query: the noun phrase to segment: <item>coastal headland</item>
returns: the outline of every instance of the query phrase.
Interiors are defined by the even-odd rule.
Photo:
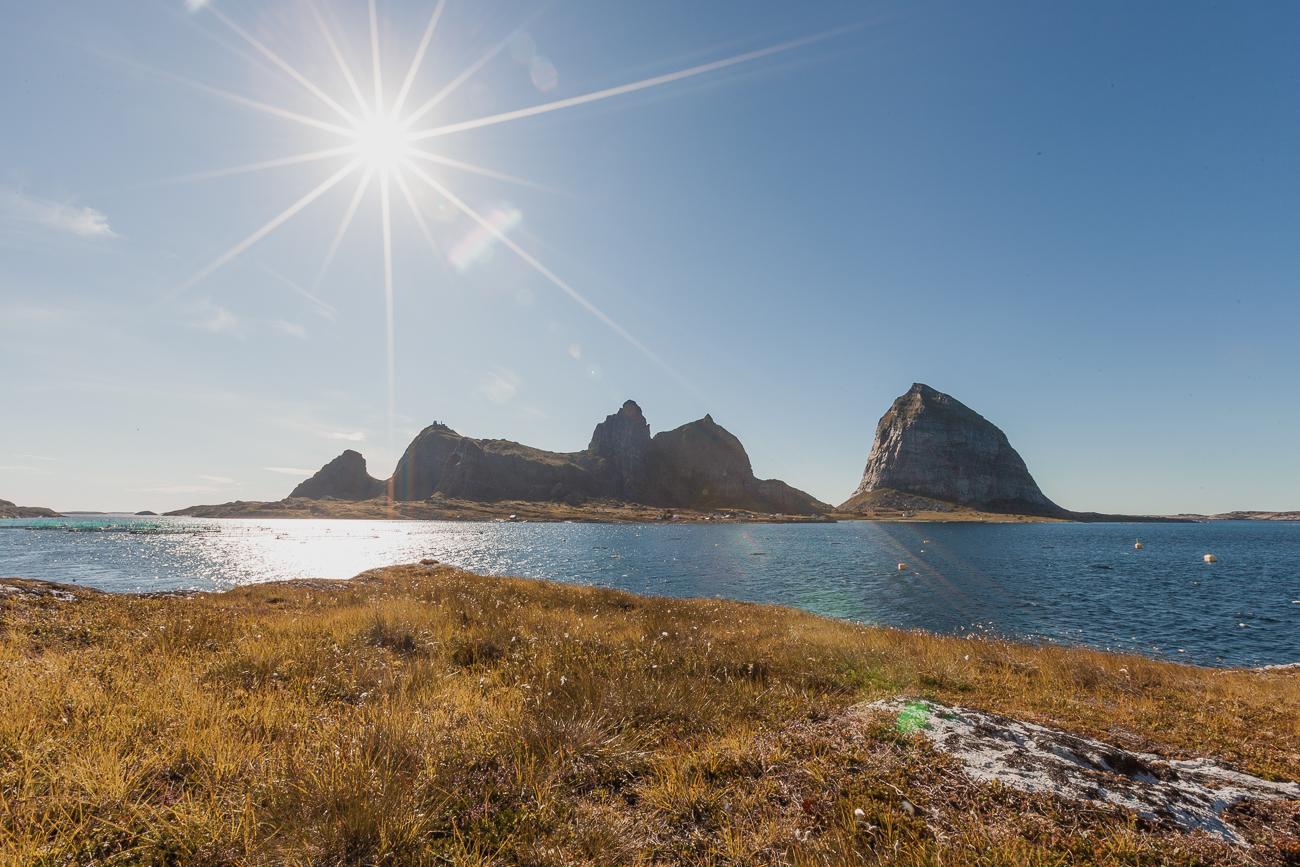
[[[0,581],[0,860],[5,863],[495,863],[507,864],[738,863],[1110,863],[1289,864],[1300,851],[1300,789],[1282,782],[1300,779],[1300,674],[1294,670],[1205,669],[1089,650],[873,628],[781,608],[710,599],[668,599],[531,580],[483,577],[429,562],[370,571],[348,581],[309,580],[249,586],[221,593],[122,595],[32,581]]]

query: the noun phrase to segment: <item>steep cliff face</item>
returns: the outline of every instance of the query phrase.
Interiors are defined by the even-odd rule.
[[[817,514],[829,508],[805,493],[776,480],[759,480],[754,476],[749,458],[743,446],[735,436],[706,415],[703,419],[655,435],[651,441],[647,459],[648,488],[645,502],[669,506],[691,506],[695,508],[739,508],[790,514]]]
[[[610,499],[677,508],[732,508],[805,515],[826,512],[830,507],[779,481],[755,479],[745,450],[737,439],[709,417],[651,438],[648,424],[639,406],[630,400],[595,427],[589,446],[581,452],[559,453],[529,447],[511,441],[468,438],[437,422],[420,432],[405,450],[388,485],[396,501],[423,500],[435,496],[483,502],[506,500],[553,501],[577,504],[588,499]],[[365,480],[363,458],[349,451],[293,491],[294,497],[345,499],[368,486],[356,476],[358,461]],[[384,483],[371,480],[378,487],[368,496],[376,496],[385,489]],[[353,481],[345,485],[335,480],[339,476]],[[342,468],[333,467],[347,457]]]
[[[1059,515],[1065,512],[1042,493],[1023,461],[1001,430],[959,401],[918,382],[895,401],[879,423],[861,482],[851,498],[838,508],[845,511],[864,511],[881,492],[899,492],[991,511],[1039,515]]]
[[[647,458],[651,443],[650,427],[638,405],[629,399],[617,412],[610,415],[594,429],[587,452],[605,464],[596,471],[606,476],[613,495],[629,501],[640,501],[644,496],[647,483]]]
[[[365,459],[358,451],[348,449],[323,466],[317,473],[297,486],[289,496],[316,499],[331,498],[345,500],[364,500],[378,496],[384,492],[385,482],[369,476]]]

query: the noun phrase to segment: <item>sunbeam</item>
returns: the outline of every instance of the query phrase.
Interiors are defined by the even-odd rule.
[[[409,158],[415,158],[501,181],[528,187],[548,192],[557,192],[553,189],[526,179],[504,173],[481,166],[426,151],[414,149],[408,149],[405,155]]]
[[[445,6],[446,0],[438,0],[418,47],[407,74],[398,93],[391,111],[395,115],[400,114],[401,110],[410,91],[433,36]]]
[[[390,455],[396,452],[396,362],[395,339],[395,311],[393,281],[392,240],[389,174],[381,171],[380,181],[381,191],[383,255],[383,274],[385,305],[385,318],[387,346],[388,412],[388,434]]]
[[[205,7],[219,20],[275,65],[327,105],[331,107],[350,123],[356,123],[356,117],[269,48],[246,31],[212,4]]]
[[[174,180],[195,181],[266,171],[351,155],[349,163],[174,289],[181,293],[236,259],[359,168],[363,170],[311,285],[314,292],[323,283],[376,175],[379,185],[390,448],[396,430],[396,354],[392,187],[396,183],[422,236],[440,261],[443,250],[408,183],[407,174],[417,177],[494,241],[507,248],[524,263],[679,383],[698,395],[696,386],[674,370],[667,362],[509,236],[505,230],[475,210],[416,162],[430,163],[498,181],[551,191],[532,181],[418,146],[413,143],[597,102],[730,68],[816,43],[863,25],[831,30],[654,77],[523,108],[416,130],[416,125],[498,56],[521,30],[517,29],[448,80],[413,111],[403,109],[414,91],[445,10],[446,0],[435,2],[391,104],[386,104],[380,15],[377,0],[368,0],[365,6],[373,95],[369,100],[335,32],[337,20],[315,0],[305,0],[330,54],[359,110],[352,111],[223,12],[207,4],[214,17],[260,55],[343,118],[344,125],[285,109],[167,73],[162,74],[244,107],[340,136],[344,140],[334,147],[186,175]],[[257,57],[232,44],[243,59],[262,65]]]
[[[145,73],[176,82],[220,98],[231,103],[279,118],[294,121],[303,125],[344,136],[353,135],[353,130],[343,126],[262,102],[165,70],[142,63],[134,59],[112,54],[101,54],[105,58]]]
[[[357,154],[358,150],[357,145],[347,145],[339,147],[310,152],[231,167],[162,179],[157,183],[187,183],[221,178],[313,162],[350,154]]]
[[[435,239],[403,174],[397,172],[394,177],[411,210],[413,218],[421,232],[440,261],[444,259],[442,250]]]
[[[409,136],[413,142],[525,118],[586,104],[664,85],[789,51],[840,35],[861,25],[848,28],[838,28],[765,48],[631,83],[608,88],[543,104],[414,132]]]
[[[317,7],[316,0],[307,0],[307,4],[319,28],[329,50],[339,67],[343,76],[359,107],[364,112],[368,110],[368,106],[350,66],[335,39],[332,31]]]
[[[511,36],[499,42],[472,64],[464,70],[432,97],[409,115],[403,119],[403,126],[408,129],[420,119],[453,93],[507,46]]]
[[[349,204],[345,210],[342,220],[328,248],[321,266],[317,273],[312,285],[314,290],[318,290],[359,207],[373,176],[373,169],[366,169]]]
[[[698,394],[697,387],[671,367],[666,361],[592,303],[568,283],[561,278],[443,185],[420,168],[412,165],[407,168],[456,208],[462,212],[546,279],[561,290],[584,309],[667,373],[694,393]]]
[[[370,37],[372,57],[374,94],[375,103],[372,110],[374,115],[385,115],[384,107],[382,75],[382,65],[380,52],[376,0],[369,0],[369,13]]]
[[[265,224],[173,290],[173,295],[183,292],[201,281],[237,257],[295,215],[312,202],[327,192],[358,167],[361,161],[354,160]]]

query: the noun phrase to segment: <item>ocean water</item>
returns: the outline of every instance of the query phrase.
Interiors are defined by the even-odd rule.
[[[662,595],[719,597],[787,605],[850,620],[963,635],[971,633],[1108,648],[1209,666],[1300,663],[1300,524],[1253,522],[1189,524],[1034,524],[1020,525],[843,523],[818,525],[740,524],[624,525],[301,520],[226,520],[85,516],[61,519],[0,520],[0,575],[40,578],[119,592],[185,589],[216,590],[253,582],[309,577],[345,578],[372,567],[432,558],[476,571],[544,578]],[[1207,551],[1216,554],[1218,563],[1203,563]]]

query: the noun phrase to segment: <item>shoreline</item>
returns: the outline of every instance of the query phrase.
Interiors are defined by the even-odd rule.
[[[990,786],[963,766],[963,756],[915,729],[930,715],[938,734],[958,716],[980,729],[1055,733],[1058,744],[1105,748],[1115,763],[1236,769],[1260,777],[1260,789],[1300,777],[1300,736],[1287,709],[1300,701],[1300,676],[1289,670],[1202,669],[1138,656],[862,626],[776,606],[711,599],[674,599],[535,580],[482,576],[432,562],[370,570],[351,579],[274,582],[215,593],[127,595],[38,582],[0,581],[1,614],[6,677],[0,681],[0,744],[19,761],[0,768],[0,792],[9,833],[0,835],[0,861],[151,860],[373,862],[485,859],[498,863],[535,863],[538,851],[565,853],[580,863],[806,862],[1106,861],[1117,852],[1141,852],[1151,861],[1280,864],[1300,843],[1300,799],[1259,800],[1206,817],[1210,831],[1191,832],[1160,805],[1180,791],[1141,770],[1130,775],[1071,763],[1043,789]],[[1085,799],[1100,787],[1155,800],[1152,813]]]
[[[1167,520],[1145,516],[1085,515],[1067,517],[988,512],[960,507],[943,510],[882,510],[868,513],[831,511],[808,515],[765,513],[733,508],[694,509],[657,507],[619,501],[591,501],[578,505],[546,501],[510,501],[484,502],[438,498],[416,501],[398,501],[381,498],[357,501],[326,499],[290,498],[279,501],[238,501],[220,504],[198,505],[163,513],[168,517],[289,519],[416,520],[617,523],[800,523],[820,524],[853,521],[874,521],[886,523],[1058,523],[1075,521],[1096,522],[1109,519],[1128,524]]]
[[[145,591],[115,591],[79,584],[42,579],[0,575],[0,600],[46,597],[63,601],[81,601],[103,597],[135,599],[187,599],[219,596],[255,590],[288,589],[341,590],[352,582],[415,568],[442,569],[488,581],[519,581],[549,586],[603,591],[645,600],[689,603],[723,602],[802,615],[864,629],[939,639],[970,640],[1010,646],[1029,652],[1050,649],[1100,654],[1110,657],[1128,658],[1208,672],[1300,673],[1300,661],[1254,665],[1208,665],[1081,643],[1075,644],[1045,640],[1031,641],[995,634],[962,635],[917,627],[905,628],[822,614],[792,605],[769,602],[754,602],[715,596],[667,596],[557,580],[482,573],[427,558],[418,562],[375,567],[346,578],[307,577],[259,582],[218,589],[192,589]]]

